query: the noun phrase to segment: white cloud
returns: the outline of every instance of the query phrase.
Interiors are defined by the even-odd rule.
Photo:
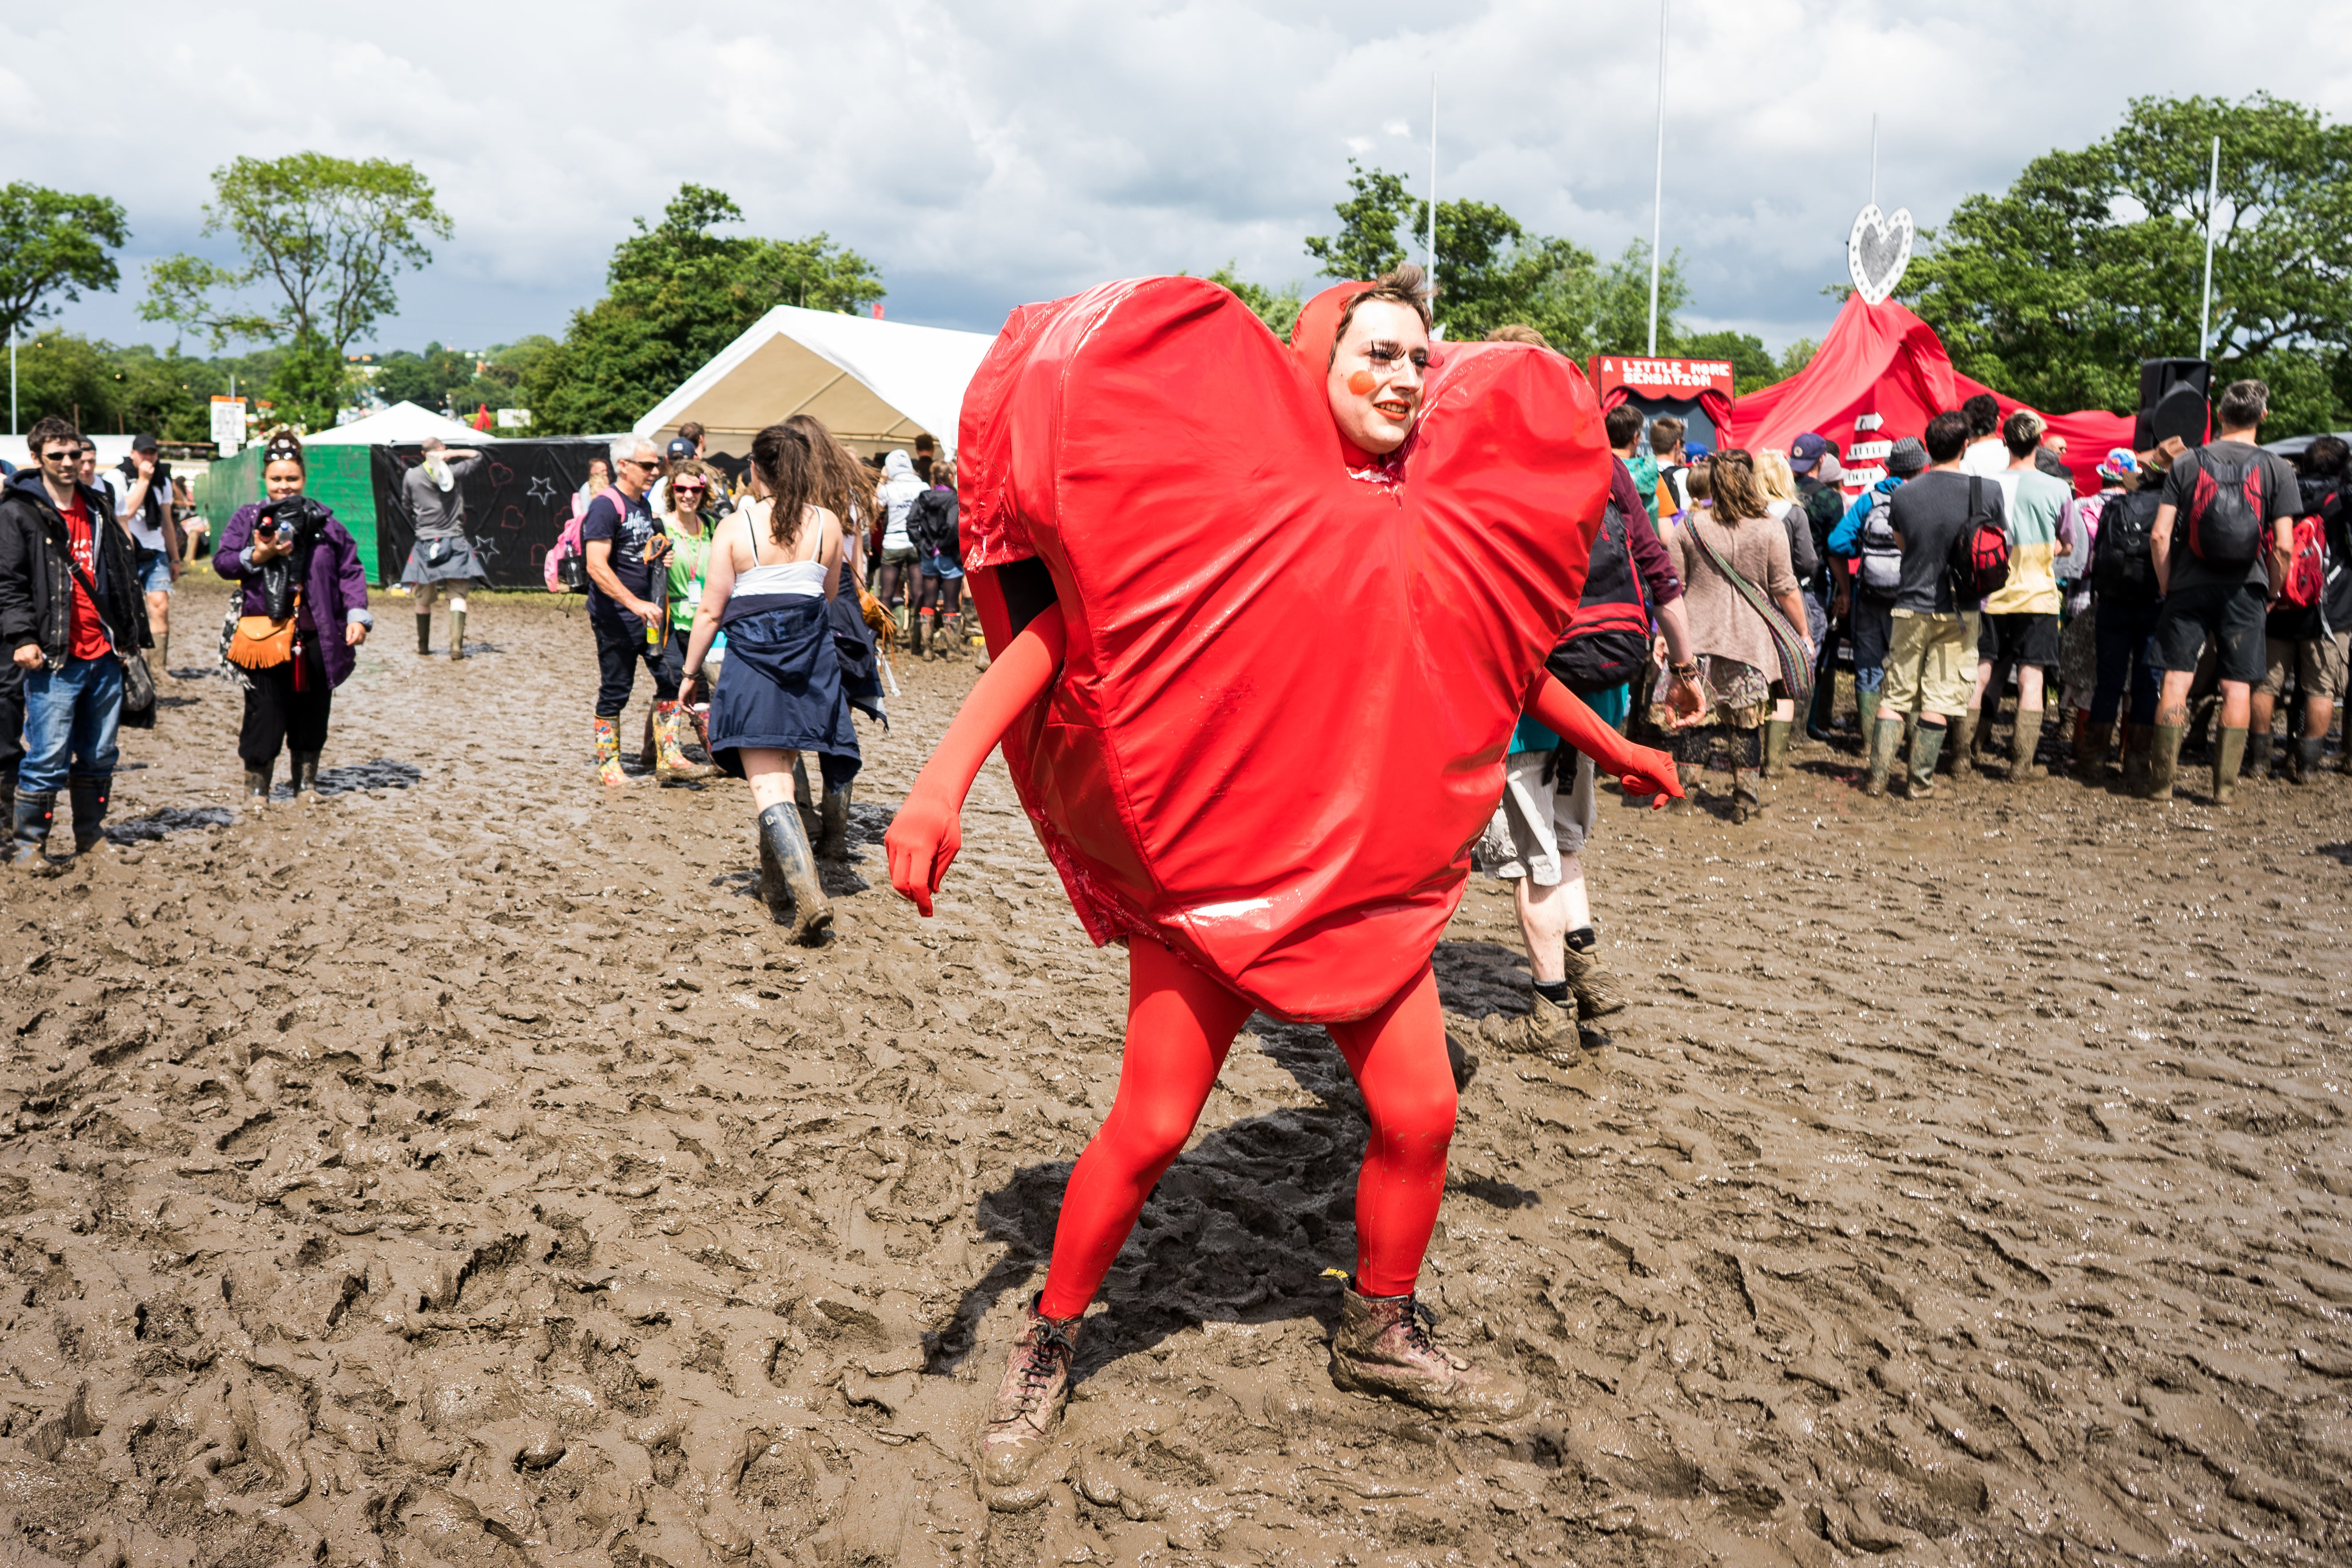
[[[1440,83],[1441,195],[1497,201],[1538,231],[1565,234],[1606,258],[1649,231],[1658,15],[1650,0],[1565,6],[1528,0],[1437,9],[1377,1],[1334,14],[1286,0],[1181,0],[1124,7],[1046,0],[880,0],[860,6],[719,0],[688,13],[605,5],[187,10],[150,1],[87,6],[68,25],[0,24],[0,110],[15,177],[115,195],[131,210],[133,262],[195,247],[208,171],[238,153],[268,157],[301,148],[414,161],[435,183],[457,230],[427,273],[403,280],[404,311],[385,341],[481,342],[549,330],[596,295],[612,246],[688,179],[734,195],[758,233],[828,232],[881,265],[893,318],[990,328],[1008,307],[1115,275],[1238,264],[1244,274],[1279,282],[1310,273],[1300,237],[1329,229],[1350,153],[1424,183],[1430,73]],[[1884,0],[1677,0],[1668,58],[1666,239],[1690,264],[1697,320],[1755,329],[1773,343],[1825,327],[1848,222],[1868,194],[1870,115],[1880,115],[1879,199],[1934,225],[1964,193],[2004,185],[2034,153],[2103,135],[2133,94],[2280,90],[2352,113],[2352,32],[2305,9],[2242,5],[2225,26],[2180,0],[1923,6]],[[128,265],[122,293],[76,306],[68,323],[123,340],[153,335],[133,314],[139,287]],[[91,106],[92,74],[156,85]]]

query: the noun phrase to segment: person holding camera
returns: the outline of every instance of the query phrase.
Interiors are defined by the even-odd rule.
[[[135,569],[142,584],[151,634],[153,639],[155,674],[168,679],[170,598],[179,575],[179,533],[174,510],[170,464],[160,459],[160,444],[154,435],[143,433],[133,436],[130,455],[102,476],[118,520],[131,539]]]
[[[329,510],[304,495],[306,467],[302,447],[291,435],[272,437],[263,457],[266,501],[240,507],[226,524],[213,564],[220,576],[244,584],[238,626],[229,652],[246,678],[247,692],[238,751],[245,762],[245,794],[257,805],[267,802],[280,747],[290,752],[290,783],[297,796],[315,792],[319,761],[329,726],[333,689],[350,676],[371,626],[366,578],[354,539]]]

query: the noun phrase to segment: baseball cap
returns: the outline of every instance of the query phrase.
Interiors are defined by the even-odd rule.
[[[690,459],[695,458],[697,449],[694,442],[682,437],[672,438],[666,449],[666,457],[672,460]]]
[[[131,442],[131,450],[140,452],[153,452],[159,449],[159,443],[156,437],[151,434],[142,433],[133,436]]]
[[[1696,441],[1685,441],[1685,453],[1693,461],[1711,456],[1710,450],[1705,444]]]
[[[1827,439],[1818,433],[1808,432],[1799,436],[1791,444],[1789,454],[1789,460],[1791,470],[1800,475],[1810,473],[1828,450]]]
[[[1928,457],[1918,437],[1906,437],[1893,444],[1885,466],[1890,474],[1906,479],[1916,476],[1928,467]]]
[[[2134,452],[2130,448],[2118,447],[2110,449],[2095,469],[2101,479],[2128,481],[2137,477],[2142,468]]]

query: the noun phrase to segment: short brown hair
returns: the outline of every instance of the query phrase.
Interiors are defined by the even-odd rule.
[[[1629,402],[1619,404],[1608,411],[1603,419],[1609,443],[1612,447],[1622,447],[1634,440],[1641,432],[1643,417],[1642,411]]]
[[[78,447],[83,444],[83,438],[72,423],[61,417],[51,416],[41,418],[33,425],[26,437],[28,452],[37,459],[44,447],[54,442],[66,442]]]
[[[1650,443],[1654,452],[1661,456],[1670,453],[1682,440],[1685,427],[1684,421],[1670,416],[1661,416],[1652,422],[1650,429]]]
[[[1533,327],[1520,323],[1510,323],[1496,327],[1486,334],[1486,341],[1525,343],[1547,349],[1551,346],[1544,335]]]
[[[1332,337],[1331,360],[1336,362],[1336,353],[1359,308],[1369,301],[1384,300],[1403,305],[1414,311],[1426,331],[1432,324],[1426,273],[1416,264],[1406,263],[1381,275],[1370,287],[1349,297],[1339,319]]]
[[[705,426],[699,423],[690,421],[680,426],[677,433],[680,437],[694,443],[698,447],[704,442],[707,433]]]

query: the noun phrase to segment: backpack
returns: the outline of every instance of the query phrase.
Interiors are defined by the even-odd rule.
[[[1857,542],[1857,589],[1874,597],[1891,599],[1896,595],[1900,587],[1902,552],[1890,522],[1893,492],[1873,489]]]
[[[590,584],[585,567],[582,531],[588,503],[574,494],[572,514],[544,559],[543,567],[546,590],[551,593],[584,593]],[[626,504],[614,488],[609,486],[594,499],[611,498],[616,510],[625,517]]]
[[[2150,489],[2127,492],[2107,502],[2102,511],[2095,549],[2094,579],[2098,594],[2142,599],[2153,595],[2156,584],[2152,557],[2152,536],[2155,516],[2161,503],[2160,492]]]
[[[957,499],[952,492],[932,487],[912,500],[907,521],[907,532],[911,542],[922,555],[960,558],[960,545]]]
[[[1582,696],[1608,690],[1631,679],[1649,659],[1650,619],[1643,586],[1631,557],[1627,531],[1631,520],[1613,501],[1607,505],[1592,542],[1582,595],[1564,634],[1547,660],[1547,667],[1570,690]]]
[[[1982,503],[1983,479],[1970,475],[1968,521],[1956,537],[1947,563],[1955,596],[1964,602],[1979,600],[1996,592],[2006,584],[2010,572],[2010,546],[2006,526],[1992,520]]]
[[[2214,458],[2210,448],[2200,448],[2196,457],[2198,472],[2188,510],[2188,542],[2190,552],[2208,566],[2224,569],[2249,567],[2262,552],[2265,508],[2263,491],[2263,468],[2259,451],[2243,459]]]
[[[2318,513],[2307,513],[2294,521],[2288,573],[2272,606],[2278,609],[2305,610],[2318,605],[2326,583],[2326,542],[2324,519]]]

